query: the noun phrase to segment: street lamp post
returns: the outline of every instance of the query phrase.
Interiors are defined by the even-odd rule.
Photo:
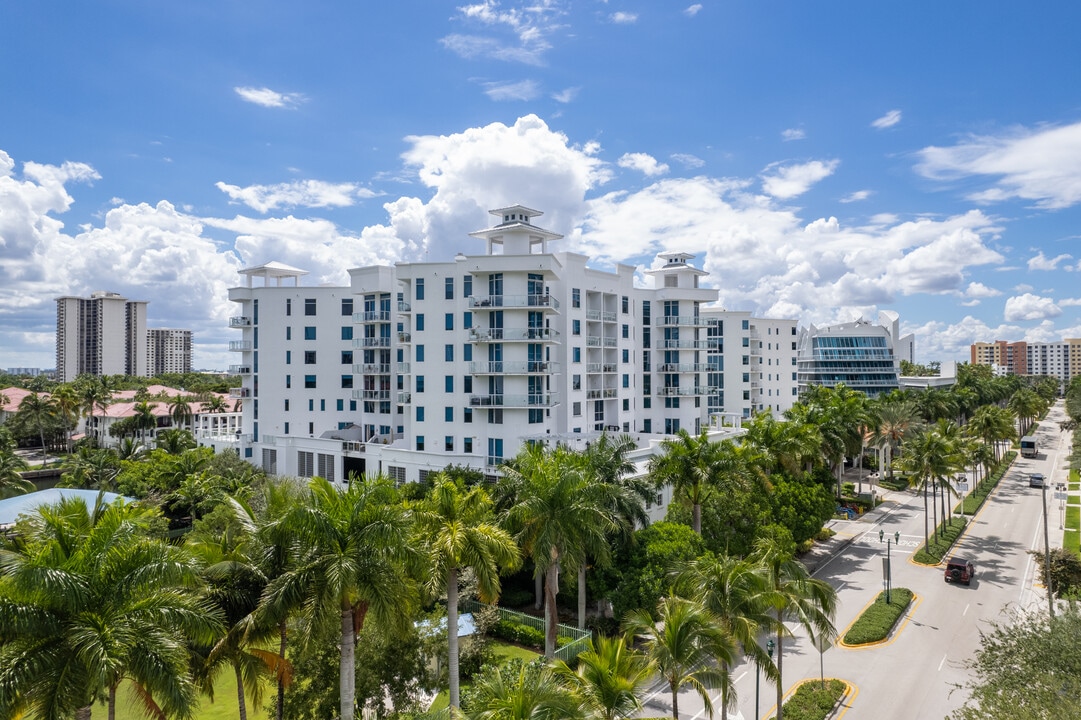
[[[759,706],[760,666],[756,664],[756,690],[755,713],[755,720],[760,718]],[[769,659],[772,661],[772,656],[775,646],[775,642],[771,639],[767,641],[766,648]]]

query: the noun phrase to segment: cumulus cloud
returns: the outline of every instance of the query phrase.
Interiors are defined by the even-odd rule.
[[[891,110],[884,115],[872,121],[871,126],[877,129],[884,129],[892,127],[898,124],[902,118],[902,111],[894,109],[896,110]]]
[[[470,28],[482,32],[452,33],[441,39],[441,44],[455,54],[468,59],[480,57],[539,66],[544,64],[544,56],[551,47],[549,37],[561,27],[560,18],[567,12],[558,0],[514,4],[504,7],[494,0],[459,6],[455,20]]]
[[[841,203],[849,203],[861,201],[867,199],[872,194],[870,190],[857,190],[839,199]]]
[[[699,168],[705,165],[705,161],[702,159],[692,154],[682,153],[674,153],[669,157],[673,160],[689,168]]]
[[[1061,308],[1050,298],[1043,297],[1029,293],[1025,293],[1018,296],[1011,297],[1006,300],[1004,310],[1004,319],[1009,322],[1040,320],[1056,317],[1062,314]]]
[[[636,170],[644,174],[648,177],[652,177],[665,174],[669,171],[669,166],[663,163],[659,163],[655,158],[648,154],[644,153],[626,153],[618,159],[617,164],[622,167]]]
[[[1072,256],[1068,254],[1061,254],[1053,258],[1047,258],[1042,251],[1037,251],[1037,255],[1029,259],[1027,264],[1029,270],[1036,270],[1049,271],[1056,270],[1059,263],[1072,259]]]
[[[786,142],[791,141],[806,139],[806,134],[804,130],[799,128],[784,129],[781,134],[782,140]]]
[[[484,82],[485,94],[494,101],[526,101],[534,99],[540,94],[538,83],[532,79],[515,82]]]
[[[621,11],[610,14],[609,19],[616,24],[632,24],[637,22],[638,16],[636,13],[624,12]]]
[[[979,282],[971,282],[965,290],[964,295],[969,298],[982,299],[999,296],[1003,293],[996,289],[987,286]]]
[[[682,12],[689,17],[694,17],[701,11],[703,7],[701,3],[697,3],[689,6]]]
[[[234,87],[234,91],[245,101],[269,108],[275,108],[294,109],[306,99],[302,93],[281,93],[266,87],[259,88],[253,87]]]
[[[358,198],[370,198],[376,196],[376,192],[353,183],[332,183],[316,180],[304,180],[272,185],[255,185],[244,187],[217,182],[216,187],[228,195],[232,200],[241,202],[261,213],[280,208],[306,207],[311,208],[334,207],[345,207],[354,205]]]
[[[1016,199],[1031,201],[1038,207],[1048,209],[1061,209],[1081,202],[1081,122],[1070,125],[1029,129],[1014,129],[997,136],[972,136],[952,147],[927,147],[919,152],[920,161],[915,169],[924,176],[935,180],[950,181],[974,177],[998,178],[994,186],[969,195],[969,199],[986,204]]]
[[[814,184],[831,175],[839,164],[839,160],[832,160],[824,162],[817,160],[802,164],[784,166],[775,164],[768,167],[765,171],[772,174],[762,174],[762,184],[764,192],[773,197],[784,200],[796,197],[807,192]]]
[[[1081,306],[1081,298],[1066,298],[1059,300],[1057,304],[1061,307],[1070,307]]]

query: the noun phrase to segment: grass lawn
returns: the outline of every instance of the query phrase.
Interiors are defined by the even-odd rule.
[[[849,629],[843,638],[843,642],[848,645],[858,645],[879,642],[887,637],[912,600],[912,591],[906,588],[893,588],[891,592],[890,603],[886,604],[886,595],[884,591],[878,595],[874,603],[867,607]]]
[[[215,701],[211,702],[205,697],[192,715],[200,720],[239,720],[239,710],[237,701],[235,675],[230,669],[219,674],[215,683]],[[138,705],[130,683],[121,683],[118,693],[116,715],[117,720],[144,720],[145,716]],[[262,706],[253,706],[249,698],[247,704],[247,717],[251,720],[266,720],[268,717]],[[96,704],[92,710],[92,719],[97,720],[104,720],[108,715],[106,706]],[[275,689],[267,682],[263,703],[267,703]]]
[[[1081,507],[1075,506],[1068,506],[1065,510],[1065,527],[1071,529],[1077,529],[1081,528]]]
[[[1077,496],[1068,496],[1066,502],[1067,505],[1081,505],[1081,497]]]
[[[1066,530],[1064,534],[1063,543],[1064,549],[1071,550],[1076,553],[1081,554],[1081,531],[1075,530]]]
[[[521,659],[526,662],[532,661],[542,655],[531,650],[496,640],[492,644],[492,648],[497,657],[505,661],[516,659]],[[445,709],[449,704],[449,690],[443,690],[436,697],[429,708],[430,712]],[[469,686],[468,681],[464,681],[460,684],[463,689]]]

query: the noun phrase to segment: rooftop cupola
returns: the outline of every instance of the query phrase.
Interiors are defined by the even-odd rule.
[[[543,212],[519,205],[489,210],[489,214],[494,216],[500,220],[494,227],[470,233],[471,237],[486,239],[487,246],[486,255],[516,255],[545,254],[549,252],[548,241],[562,239],[562,235],[540,228],[532,224],[532,219],[541,216]]]

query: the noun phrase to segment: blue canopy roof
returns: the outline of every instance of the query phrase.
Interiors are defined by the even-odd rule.
[[[99,495],[103,495],[103,503],[109,504],[124,496],[109,492],[102,493],[92,490],[65,488],[52,488],[9,498],[0,501],[0,526],[14,524],[19,516],[31,514],[40,506],[54,504],[65,498],[82,498],[89,508],[93,508]],[[123,498],[130,502],[133,498]]]

